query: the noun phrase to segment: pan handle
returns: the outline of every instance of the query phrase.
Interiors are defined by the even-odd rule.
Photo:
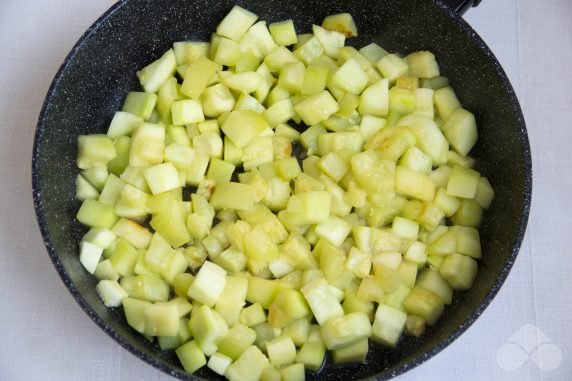
[[[445,5],[446,4],[458,13],[458,14],[463,15],[466,11],[472,7],[476,7],[481,1],[482,0],[444,0]]]

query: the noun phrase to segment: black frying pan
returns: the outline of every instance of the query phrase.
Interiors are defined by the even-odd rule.
[[[506,278],[515,259],[525,231],[529,212],[532,179],[530,151],[524,120],[512,87],[498,62],[483,41],[453,10],[440,0],[345,0],[236,0],[209,1],[205,0],[124,0],[112,7],[83,35],[64,62],[49,90],[38,123],[33,154],[33,195],[40,228],[49,254],[64,283],[87,314],[108,334],[124,347],[148,363],[180,379],[221,378],[204,368],[193,376],[183,372],[173,352],[161,352],[157,346],[149,343],[127,325],[120,310],[105,308],[95,293],[95,279],[84,271],[78,260],[78,243],[85,230],[74,218],[80,204],[74,199],[76,143],[77,135],[105,132],[115,110],[119,108],[127,91],[139,87],[134,72],[162,54],[174,41],[186,39],[207,40],[216,25],[236,2],[270,22],[293,18],[298,31],[309,31],[312,23],[320,23],[328,13],[351,12],[358,26],[360,36],[348,42],[360,47],[374,40],[387,50],[404,53],[427,48],[436,54],[443,72],[450,80],[464,106],[474,112],[479,126],[480,140],[471,154],[477,158],[478,169],[489,178],[496,192],[496,199],[485,217],[482,228],[483,255],[477,280],[470,291],[458,293],[437,324],[419,339],[405,338],[396,350],[389,350],[372,344],[366,364],[340,367],[327,366],[320,374],[308,374],[308,379],[388,379],[418,365],[443,349],[468,328],[488,305]],[[479,1],[449,0],[450,6],[461,12]]]

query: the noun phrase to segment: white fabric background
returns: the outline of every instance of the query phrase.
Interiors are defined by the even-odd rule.
[[[469,330],[439,355],[398,379],[405,381],[419,379],[462,380],[486,379],[501,380],[570,380],[572,376],[572,322],[571,318],[572,260],[572,227],[570,194],[572,190],[572,157],[569,152],[572,135],[572,112],[570,93],[572,89],[572,0],[484,0],[481,6],[469,12],[467,19],[495,52],[515,87],[525,114],[533,152],[534,178],[534,197],[528,232],[522,250],[507,282],[491,305]],[[88,26],[112,4],[114,0],[2,0],[0,10],[0,221],[0,369],[0,380],[164,380],[168,377],[137,359],[106,336],[83,312],[68,293],[48,259],[36,224],[31,198],[30,161],[34,130],[42,102],[53,76],[67,53]],[[562,358],[550,357],[538,366],[530,359],[515,370],[502,369],[518,365],[526,356],[520,348],[506,345],[513,334],[525,325],[533,325],[543,332],[521,332],[525,337],[514,339],[534,357],[551,353]],[[543,338],[555,344],[534,349]],[[498,357],[499,349],[505,357]]]

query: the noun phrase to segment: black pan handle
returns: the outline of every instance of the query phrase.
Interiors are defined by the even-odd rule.
[[[481,1],[482,0],[445,0],[444,2],[450,7],[458,13],[458,14],[463,15],[466,11],[472,7],[476,7]]]

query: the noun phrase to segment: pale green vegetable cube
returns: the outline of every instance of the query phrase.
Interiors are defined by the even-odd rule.
[[[228,328],[227,324],[221,316],[215,311],[205,305],[201,305],[198,309],[194,311],[189,322],[189,327],[195,340],[205,355],[210,356],[217,350],[217,342],[228,333]]]
[[[224,182],[217,185],[211,197],[210,202],[213,207],[219,209],[226,208],[240,210],[245,210],[251,208],[256,201],[256,193],[254,187],[250,185],[232,182]]]
[[[285,327],[284,327],[282,331],[283,335],[289,336],[297,347],[301,347],[307,341],[310,330],[310,321],[306,318],[302,318],[294,321]]]
[[[328,220],[323,222],[316,225],[315,231],[318,236],[324,239],[332,244],[337,247],[339,247],[349,235],[352,229],[352,225],[339,217],[335,216],[331,216]]]
[[[230,112],[234,107],[236,102],[234,97],[227,86],[220,83],[206,88],[201,97],[202,108],[205,115],[209,117],[217,117],[221,115],[225,112]]]
[[[232,362],[231,358],[218,352],[216,352],[210,356],[207,367],[212,370],[216,373],[220,375],[224,375],[226,371]]]
[[[368,83],[369,79],[368,75],[355,58],[351,58],[344,63],[334,74],[331,80],[333,85],[337,86],[343,90],[355,94],[361,94],[364,90]]]
[[[416,286],[412,290],[408,297],[405,299],[404,304],[407,313],[419,316],[425,320],[429,325],[433,325],[443,312],[444,304],[443,300],[437,295],[432,292]]]
[[[452,113],[461,107],[461,105],[454,91],[451,87],[447,86],[439,89],[435,91],[434,96],[435,105],[438,112],[438,114],[443,121],[447,121]]]
[[[338,111],[339,107],[337,103],[328,91],[323,91],[323,92],[309,96],[301,102],[297,104],[294,108],[296,112],[304,122],[306,125],[311,126],[316,124],[326,119],[333,114]]]
[[[395,188],[396,192],[412,197],[427,201],[432,201],[434,197],[436,189],[435,184],[427,175],[418,172],[414,172],[407,168],[402,166],[397,166],[395,173]]]
[[[439,188],[434,199],[433,203],[443,211],[448,218],[454,215],[460,207],[461,203],[458,198],[447,194],[446,190],[443,188]]]
[[[192,41],[180,41],[173,43],[173,49],[176,57],[177,65],[189,64],[193,62],[202,56],[207,56],[209,52],[210,48],[210,44],[208,42]]]
[[[229,329],[228,333],[217,342],[218,350],[221,353],[235,360],[239,358],[241,354],[255,342],[256,334],[254,330],[243,325],[237,323]]]
[[[464,290],[468,289],[472,286],[478,271],[478,267],[477,263],[474,259],[464,255],[455,253],[446,257],[439,270],[441,275],[451,286],[454,290]]]
[[[372,258],[371,254],[367,254],[356,248],[352,247],[350,250],[345,266],[346,270],[351,272],[360,278],[365,278],[370,274],[372,263]]]
[[[281,374],[279,370],[272,366],[267,366],[269,367],[264,368],[262,372],[260,377],[260,381],[280,381],[281,379]]]
[[[120,237],[115,243],[110,254],[109,259],[115,271],[117,271],[120,275],[124,276],[128,276],[132,275],[136,262],[138,258],[138,252],[130,243]]]
[[[476,121],[473,114],[463,108],[458,108],[456,111],[452,112],[443,127],[443,132],[451,145],[461,156],[466,156],[475,144],[477,142],[478,136]]]
[[[298,352],[296,356],[296,362],[304,364],[305,368],[311,371],[318,371],[322,366],[326,353],[326,349],[324,345],[321,340],[315,340],[311,341],[306,341]]]
[[[300,59],[307,65],[311,63],[317,58],[324,54],[325,50],[319,41],[316,37],[310,35],[310,38],[305,41],[299,41],[295,46],[294,54]]]
[[[217,301],[215,305],[215,309],[226,322],[229,326],[233,326],[238,323],[241,310],[245,304],[248,287],[248,279],[234,276],[227,276],[224,289]]]
[[[406,313],[384,304],[380,304],[377,309],[372,329],[373,329],[373,340],[387,346],[395,347],[404,330],[407,317]]]
[[[280,74],[279,76],[277,85],[287,90],[292,94],[299,92],[302,86],[304,79],[305,68],[303,63],[299,62],[289,62],[284,64],[280,70]]]
[[[487,209],[489,208],[494,198],[495,193],[489,181],[486,177],[481,176],[479,180],[479,184],[478,184],[475,196],[475,200],[482,208]]]
[[[347,13],[340,13],[327,16],[323,21],[322,24],[323,27],[328,30],[337,31],[343,34],[347,37],[354,37],[358,36],[357,28],[351,14]]]
[[[399,77],[405,74],[408,69],[408,65],[406,61],[402,58],[395,54],[388,54],[379,60],[376,65],[382,75],[386,78],[391,82],[395,81]]]
[[[449,150],[449,144],[441,131],[433,120],[429,117],[421,115],[412,114],[401,118],[398,122],[400,126],[408,126],[417,139],[417,146],[425,153],[432,157],[434,165],[438,165],[445,164],[447,160],[447,154]]]
[[[163,122],[168,123],[171,121],[171,106],[174,101],[181,99],[180,86],[174,76],[170,76],[172,77],[167,78],[159,88],[157,93],[158,97],[156,105],[156,110],[160,116]]]
[[[132,92],[128,92],[123,104],[122,111],[131,113],[140,117],[145,120],[149,119],[154,109],[158,99],[157,95],[151,92]]]
[[[317,25],[313,25],[312,28],[314,36],[320,41],[325,50],[325,54],[330,57],[335,59],[339,57],[340,49],[344,47],[345,40],[345,36],[344,34],[334,30],[329,30],[324,28]]]
[[[304,73],[302,85],[300,90],[301,94],[306,95],[318,94],[325,90],[328,76],[330,71],[327,67],[313,65],[309,65],[306,69]]]
[[[295,225],[318,224],[327,221],[330,215],[330,210],[332,197],[327,191],[314,191],[312,192],[305,192],[291,196],[288,202],[287,209],[287,214],[289,222]]]
[[[233,66],[237,64],[241,57],[240,45],[236,41],[223,37],[221,37],[217,44],[213,45],[214,51],[211,55],[214,62],[221,65],[229,66]]]
[[[401,284],[395,292],[388,294],[384,297],[384,304],[399,310],[405,311],[403,304],[404,300],[406,299],[410,292],[411,288],[403,284]]]
[[[270,127],[275,128],[278,124],[286,122],[295,117],[294,109],[292,103],[290,99],[284,99],[274,103],[263,112],[263,116],[267,121]]]
[[[243,110],[239,111],[232,111],[221,127],[222,130],[235,145],[242,148],[246,146],[251,140],[257,136],[268,127],[268,124],[260,115],[253,111],[247,110]]]
[[[414,221],[405,218],[399,217],[395,217],[392,224],[392,229],[393,233],[403,238],[407,239],[411,239],[413,240],[417,238],[419,230],[419,224]]]
[[[427,290],[432,292],[437,295],[441,297],[445,304],[450,304],[452,301],[453,291],[447,282],[439,273],[439,271],[434,270],[427,268],[421,272],[417,280],[416,285]]]
[[[76,192],[75,196],[77,200],[84,201],[87,199],[97,199],[100,195],[97,189],[92,185],[82,176],[78,174],[76,178]]]
[[[408,149],[399,161],[399,164],[410,169],[410,170],[427,174],[431,174],[432,164],[432,160],[430,156],[424,153],[417,147],[413,146]]]
[[[170,49],[158,59],[136,73],[141,85],[146,92],[153,93],[157,92],[162,84],[175,72],[177,63],[176,62],[176,58],[173,49]]]
[[[267,163],[272,167],[273,156],[274,158],[273,149],[273,138],[266,136],[259,136],[251,140],[243,149],[243,157],[242,155],[243,166],[245,170],[250,170],[253,168],[261,165]]]
[[[328,152],[317,162],[317,166],[323,173],[327,175],[336,182],[339,182],[349,170],[349,166],[344,162],[340,159],[339,155],[334,152]],[[326,134],[322,136],[327,136],[330,134]],[[320,138],[319,142],[324,140]]]
[[[425,78],[431,78],[436,77],[440,75],[440,70],[434,55],[428,51],[420,51],[409,54],[406,58],[409,68],[410,74],[416,77]]]
[[[107,132],[107,135],[111,138],[115,138],[124,135],[128,135],[137,127],[144,121],[140,116],[132,114],[128,112],[121,111],[117,111],[114,115]]]
[[[241,49],[242,52],[250,51],[259,58],[266,56],[270,52],[277,47],[266,25],[266,21],[259,21],[248,30],[240,41]]]
[[[296,363],[297,364],[292,364],[288,366],[281,368],[279,373],[282,380],[295,381],[305,381],[305,371],[304,364]]]
[[[204,180],[206,171],[209,164],[210,158],[205,155],[198,155],[196,153],[189,167],[185,173],[186,177],[185,180],[187,185],[192,185],[197,186]]]
[[[80,262],[86,270],[92,274],[95,272],[98,263],[103,253],[103,248],[96,245],[88,242],[82,241],[80,244]]]
[[[219,266],[206,260],[202,266],[196,276],[188,292],[189,297],[197,301],[210,307],[214,306],[224,290],[226,278],[226,271]]]
[[[463,198],[471,199],[475,197],[480,179],[480,174],[476,171],[470,168],[457,165],[453,167],[453,168],[447,184],[447,194],[453,196]]]
[[[332,359],[334,364],[355,363],[359,363],[364,364],[366,360],[367,355],[369,348],[369,342],[367,338],[366,339],[362,339],[350,345],[343,348],[337,349],[332,351]]]
[[[178,358],[186,372],[193,373],[202,367],[207,364],[207,362],[204,353],[203,353],[195,340],[191,340],[185,344],[175,350]]]
[[[290,289],[283,289],[276,297],[269,307],[268,321],[273,327],[282,328],[290,324],[299,319],[305,318],[310,313],[308,306],[301,293],[298,291]]]
[[[122,300],[128,297],[127,292],[121,287],[117,281],[113,280],[102,280],[98,282],[96,287],[96,291],[106,307],[117,307],[122,304]]]
[[[143,173],[152,193],[154,195],[175,189],[181,186],[178,171],[172,163],[165,163],[152,166],[144,169]]]
[[[169,286],[159,275],[153,274],[146,274],[144,275],[139,275],[122,277],[120,280],[120,284],[124,290],[128,293],[130,297],[146,300],[150,302],[167,301],[169,294]]]
[[[321,326],[321,330],[324,343],[328,349],[333,350],[342,348],[352,344],[362,339],[370,337],[372,334],[372,328],[369,319],[365,313],[355,312],[344,316],[331,318]]]
[[[219,65],[211,61],[202,55],[201,57],[189,64],[180,90],[183,94],[193,99],[199,99],[201,95],[210,83],[212,78],[219,70]]]
[[[413,288],[416,280],[418,268],[418,264],[406,261],[403,261],[399,266],[397,270],[397,274],[405,286],[409,288]]]
[[[296,357],[296,348],[291,338],[287,336],[280,336],[270,341],[266,342],[266,351],[268,355],[270,362],[273,366],[279,367],[291,364],[295,361]]]
[[[404,259],[412,263],[414,263],[421,267],[426,264],[427,258],[427,252],[426,245],[418,241],[417,241],[410,245],[404,257]]]
[[[435,91],[441,88],[448,87],[449,85],[449,81],[447,77],[441,76],[436,76],[438,77],[428,78],[424,78],[420,80],[421,87],[435,90]]]
[[[113,207],[92,199],[86,199],[82,204],[76,216],[79,222],[87,226],[99,228],[111,228],[118,218],[115,213]]]
[[[251,71],[249,72],[241,72],[229,75],[222,78],[221,82],[229,88],[245,94],[253,93],[263,85],[264,79],[258,72]]]
[[[225,376],[231,381],[258,381],[260,378],[264,369],[270,366],[270,363],[267,357],[263,354],[259,348],[253,345],[247,348],[242,354],[227,370]]]
[[[428,254],[442,256],[451,254],[456,252],[457,248],[456,235],[451,231],[447,231],[428,245]]]
[[[161,163],[163,160],[163,153],[165,145],[165,130],[164,126],[156,124],[144,123],[133,131],[130,149],[129,164],[134,167],[145,167]]]
[[[148,306],[152,305],[150,302],[133,298],[127,297],[122,300],[122,303],[126,319],[129,325],[134,329],[140,333],[145,333],[145,321],[144,312]]]
[[[112,140],[107,135],[97,134],[90,135],[80,135],[78,138],[78,155],[76,163],[80,169],[85,169],[97,167],[103,167],[107,166],[108,162],[116,157],[116,151]]]
[[[360,113],[373,116],[382,117],[387,116],[389,108],[389,83],[388,79],[383,79],[366,88],[361,95],[358,109]],[[365,135],[363,139],[366,139]]]
[[[317,279],[301,288],[301,290],[316,319],[320,325],[322,325],[331,319],[344,316],[344,311],[339,301],[335,297],[330,289],[326,280],[324,279]]]
[[[148,198],[148,194],[136,188],[129,184],[126,184],[121,191],[118,199],[115,205],[115,213],[120,217],[135,218],[133,219],[144,218],[148,213],[147,202]]]
[[[198,123],[204,121],[205,119],[203,112],[202,106],[200,101],[191,99],[184,100],[180,100],[173,102],[171,108],[173,124],[178,125],[184,125],[194,123]]]
[[[422,88],[418,88],[414,90],[415,98],[415,103],[416,107],[414,112],[419,115],[423,115],[434,119],[434,90],[430,89]]]
[[[257,325],[263,323],[267,320],[265,312],[260,303],[255,303],[247,307],[243,308],[240,314],[239,322],[244,325],[248,327],[256,326]]]
[[[472,227],[458,226],[454,226],[450,228],[451,233],[455,236],[456,244],[456,252],[473,258],[478,259],[482,257],[481,250],[480,238],[478,230]]]
[[[196,156],[204,156],[218,158],[223,158],[223,142],[219,132],[215,131],[205,131],[205,132],[193,137],[192,139],[193,143],[193,147],[195,151]],[[190,170],[192,175],[195,175],[192,170]],[[199,170],[203,168],[201,167]]]
[[[282,46],[287,46],[295,44],[298,41],[293,21],[291,20],[285,20],[287,21],[277,22],[269,25],[269,30],[273,38],[277,45]]]
[[[217,27],[217,34],[230,38],[231,40],[238,41],[255,22],[258,18],[258,16],[243,8],[235,5]]]
[[[104,228],[91,228],[82,238],[82,242],[87,242],[105,249],[109,248],[116,239],[116,233],[108,229]]]
[[[389,110],[405,115],[414,112],[416,108],[416,99],[414,91],[406,88],[400,88],[396,86],[389,90]]]
[[[164,302],[157,302],[146,307],[144,311],[145,330],[145,334],[155,336],[174,336],[178,333],[180,321],[178,309],[175,304]]]
[[[168,145],[165,149],[164,154],[164,161],[173,163],[174,166],[179,170],[185,171],[189,169],[192,163],[193,159],[195,155],[195,151],[188,146],[182,145],[175,143],[173,143]]]
[[[370,44],[365,46],[358,51],[374,65],[385,56],[389,54],[387,51],[375,43]]]

